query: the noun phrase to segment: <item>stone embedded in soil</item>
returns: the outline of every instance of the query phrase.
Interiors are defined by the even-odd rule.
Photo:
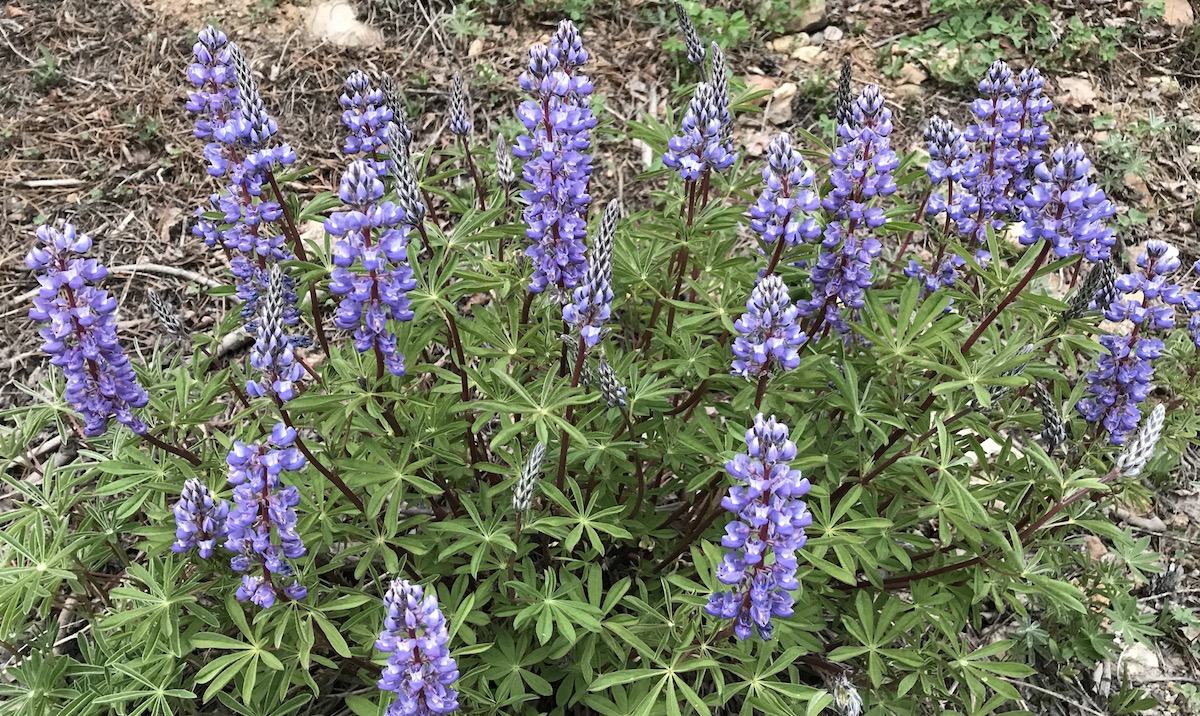
[[[777,88],[772,94],[770,104],[767,111],[767,119],[774,124],[781,125],[789,122],[792,118],[792,102],[798,90],[797,84],[791,82],[787,82]]]
[[[1184,29],[1192,27],[1195,22],[1195,15],[1190,0],[1164,0],[1163,7],[1163,20],[1169,25],[1175,28]]]
[[[904,82],[917,85],[923,84],[928,78],[927,74],[918,64],[911,62],[906,62],[901,67],[899,71],[899,76]]]
[[[743,78],[748,91],[753,92],[760,92],[765,91],[773,93],[778,86],[778,82],[773,78],[762,75],[747,75]],[[770,95],[764,95],[753,100],[753,104],[760,106],[764,105],[767,101]]]
[[[1124,175],[1124,182],[1125,186],[1128,191],[1129,199],[1140,207],[1144,208],[1149,206],[1152,202],[1150,201],[1151,195],[1146,180],[1133,172],[1129,172]]]
[[[905,83],[899,85],[894,88],[894,92],[898,98],[906,102],[911,100],[918,99],[923,95],[920,85],[909,83]]]
[[[1143,644],[1136,643],[1127,647],[1121,656],[1120,662],[1130,681],[1136,684],[1157,678],[1161,675],[1160,668],[1160,662],[1157,654]]]
[[[839,27],[832,25],[824,29],[823,33],[825,40],[831,42],[836,42],[842,39],[845,33]]]
[[[829,24],[829,18],[826,0],[807,0],[803,11],[785,23],[784,29],[789,32],[810,32],[821,29]],[[773,0],[759,0],[761,4],[770,5]],[[801,0],[795,4],[801,4],[804,0]]]
[[[791,55],[791,58],[807,64],[818,64],[820,59],[824,57],[824,53],[821,47],[814,45],[799,47],[794,50]]]
[[[1097,94],[1090,79],[1086,77],[1060,77],[1057,82],[1061,92],[1055,99],[1058,104],[1078,109],[1094,107],[1096,103]]]
[[[384,43],[382,33],[357,19],[357,12],[354,6],[345,0],[325,0],[312,8],[307,17],[307,28],[313,37],[341,47],[381,47]]]

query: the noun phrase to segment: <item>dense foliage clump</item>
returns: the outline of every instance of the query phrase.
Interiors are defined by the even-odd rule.
[[[926,156],[901,156],[892,145],[893,115],[878,86],[855,89],[848,64],[837,85],[836,137],[779,134],[759,161],[738,148],[733,123],[756,99],[731,80],[720,46],[706,46],[680,5],[686,56],[695,78],[671,119],[618,125],[595,100],[582,36],[569,20],[528,55],[516,142],[477,137],[466,77],[454,77],[443,145],[419,147],[394,80],[351,72],[340,97],[347,163],[333,194],[286,195],[306,173],[262,99],[249,59],[217,28],[199,32],[187,105],[214,185],[193,233],[228,259],[233,310],[179,354],[165,347],[135,364],[121,346],[104,267],[78,228],[41,226],[26,261],[40,283],[30,314],[66,384],[46,387],[42,404],[12,410],[4,479],[21,499],[1,520],[6,566],[0,573],[0,644],[18,658],[0,713],[360,714],[667,713],[992,713],[1018,695],[1013,685],[1048,651],[1063,671],[1093,668],[1126,642],[1150,636],[1127,580],[1079,556],[1083,535],[1102,534],[1136,576],[1147,563],[1143,545],[1105,520],[1098,509],[1196,431],[1200,294],[1180,287],[1185,267],[1168,241],[1153,239],[1129,263],[1081,145],[1054,146],[1045,77],[993,63],[968,117],[929,119]],[[594,134],[602,127],[653,146],[661,160],[641,178],[655,188],[648,206],[623,206],[594,170]],[[75,458],[39,465],[24,452],[49,427]],[[90,624],[61,650],[50,617],[70,609]],[[1033,625],[1025,646],[983,622],[1011,612]],[[1049,276],[1062,277],[1066,294],[1043,291]],[[320,238],[301,236],[306,221],[324,225]],[[247,357],[223,348],[244,335]],[[155,297],[170,333],[179,327]]]

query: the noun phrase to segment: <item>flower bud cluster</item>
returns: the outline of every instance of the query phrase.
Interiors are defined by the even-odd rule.
[[[754,288],[747,302],[747,311],[734,323],[738,335],[731,348],[735,358],[732,364],[732,374],[749,378],[757,377],[773,368],[788,370],[796,368],[799,364],[798,348],[807,340],[798,323],[798,307],[791,303],[788,288],[778,274],[773,273],[762,278]]]
[[[452,713],[458,709],[458,693],[452,686],[458,678],[457,663],[448,650],[449,635],[445,619],[433,594],[425,595],[421,586],[412,584],[405,580],[394,580],[384,597],[385,613],[384,629],[375,643],[376,649],[388,654],[387,663],[378,682],[379,689],[396,693],[396,698],[386,711],[386,716],[429,716]]]

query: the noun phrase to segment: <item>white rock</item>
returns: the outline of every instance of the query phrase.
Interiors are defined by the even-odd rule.
[[[1195,23],[1195,15],[1190,0],[1164,0],[1163,7],[1164,12],[1163,17],[1164,21],[1169,25],[1176,28],[1189,28]]]
[[[928,77],[927,73],[917,64],[910,62],[906,62],[901,67],[899,71],[899,77],[907,83],[919,85],[924,83]]]
[[[817,64],[824,55],[822,48],[816,45],[810,45],[796,48],[791,54],[791,58],[807,64]]]
[[[470,43],[467,54],[468,58],[472,58],[478,56],[482,53],[484,44],[482,39],[476,38]]]
[[[1158,677],[1160,673],[1160,663],[1157,654],[1142,644],[1136,643],[1125,649],[1121,656],[1120,663],[1131,682],[1138,683]]]
[[[307,15],[307,28],[313,37],[341,47],[381,47],[384,43],[382,33],[357,19],[356,8],[347,0],[325,0],[312,8]]]
[[[1070,107],[1079,108],[1091,107],[1095,106],[1097,95],[1091,80],[1086,77],[1062,77],[1057,80],[1062,93],[1056,97],[1056,102]]]
[[[826,41],[833,42],[839,41],[843,38],[844,34],[843,30],[835,25],[831,25],[825,29],[823,33]]]
[[[771,100],[767,112],[767,119],[778,126],[789,122],[792,117],[792,101],[798,90],[796,83],[787,82],[781,85],[772,93]]]

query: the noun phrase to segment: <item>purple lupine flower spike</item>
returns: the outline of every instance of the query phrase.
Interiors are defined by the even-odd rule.
[[[529,186],[519,193],[526,206],[523,215],[531,245],[526,251],[535,266],[528,291],[539,293],[552,286],[561,291],[576,287],[584,277],[587,266],[585,255],[586,215],[590,200],[587,190],[592,170],[590,152],[590,131],[597,123],[588,103],[593,90],[590,78],[577,70],[589,59],[577,31],[569,21],[562,21],[549,46],[537,45],[529,50],[529,65],[520,78],[521,88],[535,96],[519,105],[518,114],[528,133],[518,137],[513,150],[514,156],[523,160],[522,177]]]
[[[1033,181],[1032,170],[1042,162],[1042,153],[1050,138],[1050,131],[1046,117],[1053,107],[1050,99],[1044,95],[1045,79],[1036,68],[1027,68],[1020,72],[1017,84],[1016,99],[1020,107],[1020,113],[1013,112],[1018,118],[1019,134],[1015,142],[1018,155],[1013,165],[1014,180],[1013,184],[1015,197],[1024,197],[1028,192]]]
[[[873,233],[887,222],[883,210],[876,201],[895,194],[896,186],[892,173],[900,163],[897,155],[890,147],[889,136],[892,130],[891,114],[877,86],[867,85],[852,106],[853,121],[838,127],[842,141],[830,158],[834,168],[831,178],[832,188],[821,203],[832,219],[825,228],[821,252],[810,274],[813,284],[812,299],[798,304],[801,315],[812,317],[816,324],[822,322],[843,335],[850,330],[842,314],[844,307],[856,312],[865,303],[864,292],[872,282],[871,262],[881,253],[882,245]]]
[[[1183,299],[1183,305],[1185,310],[1191,314],[1188,323],[1188,329],[1191,334],[1194,346],[1200,350],[1200,291],[1192,291],[1184,294]],[[1200,276],[1200,259],[1193,266],[1193,271]]]
[[[365,154],[373,155],[379,150],[386,150],[388,143],[388,126],[393,120],[393,111],[386,101],[383,90],[373,87],[369,78],[363,71],[353,70],[344,82],[345,91],[338,100],[343,108],[342,122],[351,131],[344,141],[343,152],[350,155]]]
[[[1165,241],[1151,239],[1146,246],[1146,252],[1138,257],[1137,265],[1142,271],[1123,275],[1117,279],[1116,288],[1125,296],[1111,305],[1105,313],[1107,319],[1114,322],[1128,321],[1133,326],[1129,334],[1115,333],[1102,336],[1100,342],[1105,351],[1097,358],[1097,366],[1084,377],[1091,395],[1077,403],[1077,409],[1088,422],[1100,422],[1107,431],[1112,444],[1123,444],[1128,434],[1136,429],[1142,415],[1138,406],[1146,399],[1152,387],[1153,363],[1164,352],[1164,342],[1149,334],[1175,327],[1177,306],[1190,310],[1188,304],[1194,301],[1177,284],[1169,282],[1168,275],[1179,269],[1181,264],[1177,250]]]
[[[798,308],[791,303],[787,287],[778,274],[770,274],[761,279],[752,292],[747,302],[747,311],[734,324],[738,333],[731,350],[736,357],[732,365],[732,374],[749,378],[756,377],[773,368],[788,370],[796,368],[799,364],[798,350],[807,338],[797,322]]]
[[[1025,227],[1019,238],[1022,245],[1031,245],[1042,239],[1051,243],[1057,256],[1061,258],[1081,254],[1089,263],[1108,260],[1116,240],[1114,232],[1105,223],[1115,215],[1115,207],[1099,186],[1087,179],[1091,165],[1080,145],[1070,144],[1056,150],[1053,155],[1053,165],[1043,161],[1034,168],[1035,181],[1024,198],[1021,215]]]
[[[759,412],[753,425],[745,434],[749,454],[739,454],[725,464],[726,472],[737,481],[722,501],[722,506],[738,517],[727,525],[721,545],[730,550],[717,570],[718,581],[735,589],[712,594],[705,609],[711,615],[735,620],[734,632],[738,639],[748,639],[754,630],[763,640],[769,640],[774,632],[773,617],[786,618],[792,615],[794,601],[790,592],[799,588],[795,551],[803,547],[806,541],[805,528],[811,525],[812,518],[802,497],[810,491],[809,481],[787,464],[796,457],[797,447],[788,437],[788,427],[774,417],[766,418]]]
[[[584,282],[574,290],[574,300],[562,309],[563,320],[578,330],[586,346],[590,348],[598,344],[602,336],[603,325],[610,315],[613,293],[611,283],[615,231],[620,212],[619,203],[614,199],[606,206],[595,244],[592,249]]]
[[[457,136],[465,136],[470,134],[473,125],[471,119],[468,94],[464,78],[459,72],[454,74],[450,102],[450,121],[449,128],[451,133]]]
[[[249,380],[246,385],[247,393],[253,397],[272,396],[285,403],[295,396],[295,389],[303,374],[303,367],[296,356],[297,338],[289,334],[288,330],[298,319],[298,311],[295,306],[296,297],[293,280],[284,272],[279,264],[273,264],[269,269],[265,293],[258,305],[259,311],[252,325],[256,339],[251,352],[250,364],[262,374],[258,378]]]
[[[456,662],[448,650],[449,635],[445,619],[433,594],[425,595],[421,586],[397,579],[393,581],[384,597],[385,615],[384,628],[375,644],[377,649],[389,655],[378,684],[379,688],[396,693],[396,698],[386,711],[387,716],[429,716],[452,713],[458,709],[458,694],[453,686],[459,675]]]
[[[932,191],[926,205],[926,214],[931,220],[945,213],[948,227],[952,221],[956,224],[962,217],[961,206],[961,192],[956,191],[963,179],[964,165],[971,153],[965,139],[951,121],[933,116],[924,134],[930,156],[927,172],[934,187],[945,185],[945,191]],[[955,285],[959,270],[965,264],[965,260],[956,254],[947,255],[946,246],[949,236],[942,236],[936,265],[929,271],[917,261],[911,260],[904,270],[905,276],[921,279],[925,294]]]
[[[811,214],[820,208],[820,200],[814,190],[815,172],[804,161],[788,134],[780,133],[770,144],[767,150],[767,166],[761,171],[765,185],[757,201],[750,209],[751,227],[769,247],[781,239],[789,247],[813,241],[821,235],[821,227]]]
[[[227,457],[229,472],[228,480],[234,487],[234,505],[228,516],[226,549],[238,554],[231,559],[231,568],[244,574],[243,582],[236,595],[239,601],[250,601],[264,608],[272,606],[280,593],[276,578],[288,579],[289,583],[284,588],[285,597],[303,599],[307,591],[292,578],[295,573],[289,561],[305,555],[306,550],[297,528],[297,516],[294,508],[300,503],[297,487],[281,485],[281,472],[302,470],[306,464],[305,457],[292,445],[296,438],[295,430],[281,423],[273,427],[268,444],[235,442]],[[261,566],[260,574],[250,573]]]
[[[725,108],[720,105],[717,91],[710,82],[701,82],[697,86],[684,117],[680,133],[669,140],[667,152],[662,156],[664,165],[677,171],[685,181],[697,181],[705,172],[725,170],[733,164],[737,156],[726,144],[722,135],[723,117],[728,116],[727,97]]]
[[[65,223],[61,231],[45,224],[36,230],[37,242],[25,258],[26,266],[37,273],[38,291],[28,315],[33,321],[45,324],[39,330],[43,350],[51,356],[50,363],[62,369],[66,382],[65,399],[84,418],[84,435],[95,436],[104,433],[113,417],[137,434],[145,434],[148,426],[132,412],[148,403],[148,399],[117,339],[116,300],[96,285],[107,276],[107,269],[95,259],[82,257],[93,247],[88,235],[78,233],[73,225]]]
[[[230,507],[226,500],[215,500],[210,490],[200,481],[193,478],[186,481],[179,500],[173,509],[176,521],[176,541],[171,548],[176,553],[186,552],[195,547],[198,551],[201,558],[208,559],[212,554],[218,541],[225,539],[227,535],[226,522]]]
[[[338,194],[348,209],[333,213],[325,222],[325,229],[338,240],[333,249],[334,270],[331,277],[330,292],[342,298],[336,314],[335,324],[340,328],[354,331],[356,350],[361,353],[376,350],[385,367],[394,375],[401,376],[406,372],[403,356],[397,348],[395,332],[388,326],[388,321],[410,321],[413,317],[407,293],[417,285],[407,258],[408,224],[404,210],[391,201],[384,201],[384,187],[372,161],[360,159],[350,163],[340,182]],[[396,165],[407,164],[406,149],[400,145]]]

